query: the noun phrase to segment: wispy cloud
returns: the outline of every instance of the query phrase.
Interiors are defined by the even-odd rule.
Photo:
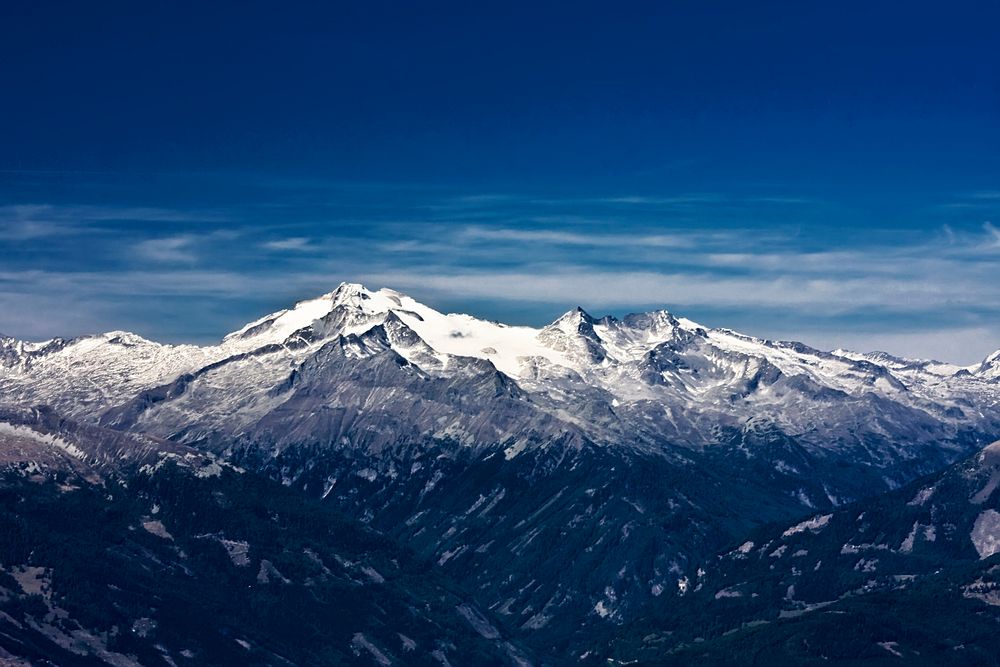
[[[50,207],[31,205],[8,205],[0,207],[0,240],[7,241],[26,241],[61,235],[73,234],[77,231],[67,221],[51,215]]]
[[[712,193],[696,193],[685,195],[666,197],[632,195],[597,198],[587,198],[574,200],[579,203],[596,204],[639,205],[667,206],[713,204],[726,200],[723,195]],[[567,200],[538,200],[558,204],[565,204]]]
[[[460,230],[456,236],[467,241],[481,240],[494,241],[599,247],[655,246],[660,247],[690,247],[694,240],[691,235],[675,234],[630,234],[586,233],[545,229],[535,229],[493,228],[478,226],[471,226]]]
[[[127,251],[129,255],[133,254],[142,259],[163,263],[177,263],[192,264],[199,260],[202,254],[210,250],[226,250],[214,247],[221,243],[227,244],[238,237],[240,233],[235,230],[227,230],[223,229],[199,234],[186,233],[146,239],[136,243]]]
[[[279,239],[268,241],[261,244],[261,247],[268,250],[283,251],[310,251],[315,249],[311,239],[304,237],[288,237],[290,238]]]
[[[672,195],[626,194],[599,196],[574,196],[550,197],[511,193],[501,194],[495,193],[446,197],[432,204],[429,208],[443,210],[453,209],[468,210],[486,207],[501,208],[545,207],[550,208],[581,207],[628,210],[633,208],[694,210],[724,207],[792,205],[813,204],[819,203],[817,199],[797,194],[780,193],[759,195],[742,195],[714,192],[692,192]]]
[[[19,221],[5,220],[0,228],[0,241],[28,241],[70,233],[71,229],[65,225],[27,220]]]
[[[169,237],[150,239],[138,242],[134,247],[135,252],[139,257],[156,262],[173,263],[193,263],[197,258],[195,247],[195,237],[188,235],[178,235]]]
[[[934,308],[978,305],[1000,297],[1000,288],[986,284],[976,275],[952,276],[952,287],[946,288],[912,282],[909,276],[836,278],[759,275],[725,276],[706,273],[663,273],[646,271],[558,270],[541,273],[525,271],[495,271],[416,272],[415,271],[363,272],[376,285],[389,285],[452,297],[460,295],[470,298],[583,305],[590,308],[653,307],[700,307],[792,309],[804,314],[841,315],[877,307],[884,313],[924,313]]]
[[[955,195],[953,200],[941,204],[940,208],[944,209],[965,210],[977,212],[981,212],[995,210],[1000,206],[1000,191],[992,190],[977,191],[960,193]]]
[[[229,216],[216,211],[184,210],[150,207],[77,205],[24,204],[0,206],[0,222],[14,222],[61,223],[115,221],[158,222],[228,222]]]
[[[1000,247],[1000,230],[990,222],[984,222],[983,227],[987,233],[993,237],[994,242],[994,246]]]

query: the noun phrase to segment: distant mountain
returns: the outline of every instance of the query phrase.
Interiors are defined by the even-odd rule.
[[[385,352],[414,375],[432,379],[496,378],[513,398],[545,416],[532,432],[546,440],[554,428],[597,443],[660,451],[664,441],[696,447],[716,443],[718,428],[740,428],[750,420],[772,423],[810,448],[850,450],[878,467],[892,467],[893,459],[913,459],[923,442],[949,442],[975,430],[996,431],[1000,389],[996,384],[999,352],[975,367],[963,368],[935,362],[904,360],[885,354],[824,353],[799,343],[765,341],[722,329],[709,329],[664,311],[596,320],[578,307],[542,329],[487,322],[465,315],[445,315],[392,290],[369,291],[359,285],[342,284],[336,291],[252,322],[211,347],[161,345],[124,332],[34,344],[0,338],[0,386],[10,401],[48,404],[71,416],[91,418],[112,406],[127,406],[109,419],[178,433],[191,429],[184,410],[197,410],[199,433],[184,433],[184,440],[226,437],[249,428],[278,409],[304,382],[302,373],[341,357],[362,363]],[[407,425],[423,437],[450,437],[483,447],[523,438],[524,428],[511,429],[498,414],[488,414],[490,424]],[[213,414],[204,414],[198,401],[213,403]],[[892,446],[906,430],[906,447]],[[239,383],[250,395],[227,384]],[[383,437],[396,439],[395,429]]]
[[[0,339],[0,398],[19,407],[43,404],[88,424],[156,438],[212,455],[242,469],[258,472],[345,512],[407,546],[465,588],[542,653],[578,657],[596,634],[616,631],[695,578],[698,562],[764,523],[782,521],[884,492],[943,467],[1000,437],[1000,393],[994,356],[971,368],[904,359],[881,353],[823,352],[798,343],[761,340],[723,329],[710,329],[664,311],[601,319],[575,308],[542,329],[508,325],[434,310],[396,291],[344,284],[327,294],[257,320],[208,347],[162,345],[122,332],[36,344]]]
[[[676,664],[868,664],[928,664],[977,665],[1000,664],[1000,541],[1000,441],[970,458],[897,491],[787,525],[760,529],[729,550],[707,560],[670,605],[652,614],[616,642],[621,659]]]
[[[77,424],[46,412],[5,410],[0,416],[0,664],[80,666],[269,665],[402,664],[425,665],[467,664],[531,665],[530,654],[508,640],[509,632],[458,588],[383,537],[296,492],[181,446]]]

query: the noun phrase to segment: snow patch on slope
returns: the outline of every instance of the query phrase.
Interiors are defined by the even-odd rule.
[[[0,439],[4,436],[24,438],[46,445],[58,448],[73,457],[81,460],[85,459],[86,454],[73,444],[57,436],[50,434],[37,431],[27,426],[11,424],[6,422],[0,422]]]
[[[784,537],[789,537],[795,534],[808,530],[813,532],[817,532],[827,525],[833,514],[827,514],[808,519],[785,530],[782,535]]]

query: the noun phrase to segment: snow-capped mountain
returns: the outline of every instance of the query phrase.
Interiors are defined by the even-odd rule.
[[[597,628],[626,622],[656,598],[674,591],[696,562],[761,522],[783,520],[893,488],[937,470],[1000,436],[1000,387],[995,378],[996,355],[972,368],[843,351],[823,352],[799,343],[769,341],[704,326],[664,311],[597,319],[575,308],[544,328],[503,325],[460,314],[443,314],[398,292],[345,283],[332,292],[254,321],[210,347],[163,345],[123,332],[41,343],[0,340],[0,397],[10,405],[46,404],[79,420],[152,436],[214,453],[328,501],[399,540],[477,593],[480,602],[545,650],[575,651]]]
[[[359,367],[384,351],[415,377],[433,380],[491,376],[509,388],[511,397],[548,416],[542,420],[601,444],[661,447],[662,441],[697,446],[715,442],[717,427],[743,427],[748,421],[772,423],[787,434],[822,448],[848,447],[907,434],[910,446],[893,454],[909,458],[916,442],[950,440],[965,432],[996,429],[998,353],[971,369],[880,354],[824,353],[801,344],[761,340],[723,329],[709,329],[664,311],[596,320],[578,307],[542,329],[488,322],[467,315],[443,314],[393,290],[370,291],[356,284],[342,284],[335,291],[257,320],[208,347],[161,345],[124,332],[34,344],[0,339],[0,388],[9,401],[49,404],[70,415],[90,419],[149,390],[174,392],[147,405],[132,406],[140,423],[171,422],[170,415],[209,401],[218,415],[201,415],[199,425],[231,435],[248,429],[291,397],[290,388],[319,363],[333,363],[332,356],[356,360]],[[498,425],[492,437],[460,423],[427,430],[425,436],[449,435],[479,445],[497,444],[519,435]]]
[[[982,378],[994,383],[1000,383],[1000,349],[989,356],[977,367],[973,367],[970,372],[978,377]]]

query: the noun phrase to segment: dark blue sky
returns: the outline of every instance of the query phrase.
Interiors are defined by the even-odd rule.
[[[330,289],[342,279],[394,286],[436,306],[523,322],[546,322],[577,302],[598,313],[664,306],[706,323],[834,347],[877,348],[971,362],[1000,345],[1000,47],[1000,6],[995,3],[434,3],[141,3],[6,2],[0,16],[0,332],[32,338],[122,327],[165,340],[210,340],[269,310]]]

